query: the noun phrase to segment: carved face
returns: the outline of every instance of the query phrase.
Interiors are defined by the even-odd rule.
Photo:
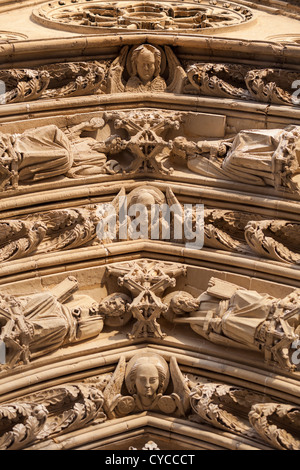
[[[143,83],[146,83],[151,81],[154,77],[156,66],[156,61],[155,56],[151,51],[146,49],[142,49],[138,56],[137,61],[137,72],[139,77]]]
[[[142,397],[146,398],[150,398],[154,397],[158,389],[159,385],[159,376],[157,368],[152,364],[148,363],[148,364],[138,366],[136,373],[136,386],[137,394]]]

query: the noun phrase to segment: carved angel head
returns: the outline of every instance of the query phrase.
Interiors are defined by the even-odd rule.
[[[155,354],[150,353],[141,355],[138,354],[131,359],[127,366],[126,375],[126,385],[129,392],[131,395],[137,394],[142,403],[149,404],[156,398],[157,394],[163,393],[167,388],[169,381],[169,367],[165,360],[161,357]]]
[[[153,46],[146,44],[138,47],[133,51],[131,59],[132,71],[132,76],[138,76],[143,83],[148,83],[160,74],[161,66],[161,54],[159,50]]]

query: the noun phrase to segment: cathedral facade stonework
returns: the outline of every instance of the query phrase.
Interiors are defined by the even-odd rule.
[[[300,8],[296,3],[277,0],[226,2],[220,0],[146,1],[63,0],[49,1],[0,2],[0,360],[0,450],[101,450],[105,451],[274,450],[300,450],[300,34]]]

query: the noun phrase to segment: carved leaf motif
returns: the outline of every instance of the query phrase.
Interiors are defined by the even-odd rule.
[[[27,256],[35,251],[45,236],[46,228],[44,224],[40,222],[32,222],[8,220],[0,222],[0,261],[9,261]]]
[[[251,437],[255,436],[255,433],[247,421],[244,417],[245,413],[249,412],[251,407],[251,403],[255,402],[264,398],[243,389],[239,389],[228,385],[210,383],[196,386],[192,391],[190,395],[192,409],[202,420],[218,428],[223,429]]]
[[[0,449],[5,450],[9,448],[11,450],[18,450],[25,447],[36,439],[40,431],[44,426],[48,413],[46,409],[43,405],[34,405],[17,403],[12,405],[1,405],[0,410],[0,428],[5,425],[4,432],[0,438]]]
[[[288,405],[270,403],[266,404],[258,404],[253,406],[249,414],[249,419],[251,424],[262,438],[279,450],[300,450],[299,428],[300,426],[300,411],[299,407]]]
[[[109,418],[114,416],[113,412],[118,403],[118,400],[121,396],[121,392],[122,386],[124,382],[125,377],[126,363],[125,357],[122,356],[119,361],[118,365],[113,375],[103,393],[104,397],[104,410],[107,414]]]
[[[300,263],[300,253],[294,252],[278,240],[282,237],[285,242],[291,245],[295,245],[299,237],[299,224],[286,222],[287,221],[273,221],[267,220],[260,222],[249,222],[245,229],[245,238],[249,246],[257,253],[262,256],[271,258],[271,259],[287,263],[296,264]]]

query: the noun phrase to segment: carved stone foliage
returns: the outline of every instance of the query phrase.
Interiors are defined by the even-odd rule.
[[[56,64],[52,64],[39,67],[35,69],[9,69],[0,71],[0,79],[5,85],[5,90],[1,91],[0,99],[2,104],[6,104],[31,101],[39,99],[46,99],[59,98],[97,94],[103,93],[104,80],[107,67],[107,62],[100,62],[83,62]]]
[[[202,382],[201,380],[191,389],[190,398],[191,407],[195,414],[190,415],[190,419],[194,421],[211,425],[214,427],[255,440],[261,439],[272,448],[283,450],[300,450],[299,431],[299,414],[300,410],[298,406],[287,405],[273,402],[265,395],[253,392],[249,390],[242,388],[225,384],[209,382]]]
[[[102,374],[79,381],[56,386],[32,393],[14,402],[0,404],[0,450],[34,449],[34,444],[52,441],[58,436],[65,435],[96,424],[98,428],[105,421],[124,417],[133,413],[153,412],[188,420],[204,425],[222,430],[233,435],[238,435],[269,448],[295,450],[299,450],[299,407],[288,404],[276,403],[266,395],[232,385],[213,382],[204,377],[183,373],[175,357],[171,357],[168,363],[160,354],[140,351],[128,361],[122,355],[113,372]],[[158,450],[157,446],[149,442],[143,450]]]
[[[59,386],[29,395],[16,403],[0,405],[0,450],[19,450],[25,448],[34,442],[45,440],[46,438],[63,434],[67,432],[71,432],[93,423],[93,424],[104,422],[107,418],[103,410],[104,399],[101,389],[101,383],[99,382],[96,387],[92,385],[79,384],[70,384]]]
[[[43,5],[34,11],[33,16],[36,21],[52,28],[77,32],[92,33],[122,31],[126,30],[141,31],[150,30],[163,31],[200,32],[204,29],[214,29],[237,25],[245,23],[253,18],[253,14],[248,8],[233,3],[216,0],[212,3],[208,2],[199,4],[191,0],[183,4],[165,1],[158,4],[151,1],[144,3],[140,1],[127,2],[121,1],[114,3],[93,2],[92,4],[82,0],[75,4],[70,0],[62,2],[53,2]]]
[[[29,256],[92,246],[140,238],[186,244],[188,240],[184,224],[185,206],[180,203],[170,187],[166,188],[165,193],[154,186],[142,185],[126,194],[124,187],[111,203],[95,204],[77,208],[61,209],[38,213],[19,219],[0,220],[0,262],[6,262],[25,258]],[[204,247],[252,256],[257,256],[289,264],[300,264],[299,242],[299,223],[285,220],[269,220],[261,216],[246,212],[220,209],[204,209]],[[135,235],[134,229],[138,219],[144,229]],[[132,209],[139,207],[145,207],[145,213],[137,215]],[[161,209],[154,217],[151,210],[155,207]],[[176,228],[181,232],[179,237],[175,232]]]
[[[298,79],[298,73],[287,69],[256,67],[244,64],[199,62],[179,59],[173,49],[168,46],[159,46],[146,43],[135,46],[123,46],[116,58],[105,60],[47,64],[42,66],[23,69],[10,69],[0,70],[0,80],[5,85],[0,88],[0,104],[6,104],[31,101],[41,99],[63,98],[77,96],[122,93],[167,93],[208,96],[270,103],[278,105],[288,105],[299,106],[299,101],[295,95],[293,85]]]
[[[191,327],[196,333],[214,343],[235,348],[263,352],[266,363],[273,364],[280,368],[290,371],[297,371],[297,365],[293,360],[293,350],[294,346],[300,338],[300,293],[298,289],[282,299],[275,298],[267,294],[261,294],[255,291],[251,291],[231,283],[212,278],[209,283],[207,290],[196,299],[190,298],[189,305],[197,305],[193,308],[185,308],[186,300],[180,292],[174,292],[168,296],[167,300],[169,304],[169,314],[165,317],[175,323],[189,323]]]
[[[274,447],[280,450],[300,450],[300,440],[299,436],[300,420],[300,407],[283,404],[269,403],[267,404],[257,404],[253,406],[251,411],[249,414],[249,420],[251,424],[256,431],[264,440],[268,442]]]
[[[200,63],[186,62],[184,65],[187,75],[189,83],[185,85],[183,92],[225,98],[232,98],[242,100],[264,102],[275,104],[288,105],[299,105],[298,100],[295,100],[293,94],[293,84],[298,78],[298,73],[282,69],[270,68],[260,68],[254,69],[253,66],[238,64],[228,64]]]

